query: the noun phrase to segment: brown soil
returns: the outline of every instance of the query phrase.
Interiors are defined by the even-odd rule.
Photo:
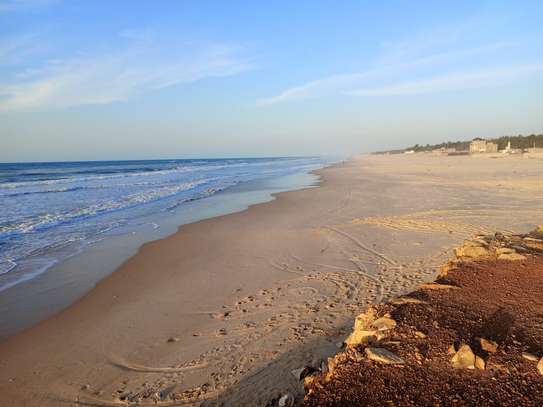
[[[423,304],[382,305],[377,308],[379,316],[388,312],[398,324],[382,346],[403,358],[406,362],[404,366],[381,365],[366,359],[361,348],[348,350],[330,375],[318,377],[306,386],[308,391],[302,406],[543,406],[543,377],[538,372],[535,362],[522,357],[522,352],[528,352],[540,359],[543,355],[543,254],[531,253],[522,261],[507,261],[491,259],[459,264],[436,282],[456,286],[460,289],[419,289],[408,296],[423,300]],[[475,354],[483,358],[487,364],[485,370],[456,369],[452,367],[448,350],[453,343],[458,351],[459,344],[468,344]],[[480,348],[479,337],[495,341],[498,345],[497,353],[487,353]],[[415,335],[416,330],[426,334],[425,338]]]

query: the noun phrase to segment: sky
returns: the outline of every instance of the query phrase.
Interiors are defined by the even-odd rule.
[[[0,0],[0,162],[32,161],[308,155],[345,155],[445,141],[543,132],[543,1],[299,1],[295,2],[124,0]]]

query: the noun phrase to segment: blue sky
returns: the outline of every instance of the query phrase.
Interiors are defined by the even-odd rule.
[[[450,1],[358,1],[354,2],[309,1],[287,2],[152,1],[0,0],[0,161],[156,158],[161,157],[250,156],[316,154],[349,154],[422,143],[543,131],[543,1]]]

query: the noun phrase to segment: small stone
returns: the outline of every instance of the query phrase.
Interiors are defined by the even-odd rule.
[[[180,340],[180,338],[176,337],[171,337],[166,341],[170,343],[181,341]]]
[[[416,331],[415,333],[415,337],[422,339],[426,338],[427,336],[426,334],[420,331]]]
[[[474,369],[475,367],[475,356],[471,349],[469,345],[464,344],[460,348],[456,353],[451,360],[453,367],[457,368]]]
[[[532,354],[527,352],[523,352],[522,355],[523,358],[527,360],[535,362],[538,361],[538,357]]]
[[[543,356],[538,363],[537,366],[537,368],[540,374],[543,375]]]
[[[284,395],[279,399],[278,404],[279,407],[289,407],[293,406],[294,402],[294,397],[289,393],[288,393]]]
[[[475,368],[482,370],[486,369],[485,368],[485,362],[481,357],[477,356],[475,356],[475,362],[474,364]]]
[[[447,354],[452,355],[456,354],[456,350],[454,346],[454,344],[452,344],[448,347],[447,352]]]
[[[389,330],[395,328],[397,324],[395,320],[389,317],[384,316],[386,317],[383,317],[379,318],[372,323],[372,327],[378,330],[378,331]]]
[[[367,347],[365,351],[367,358],[374,361],[385,364],[405,364],[404,360],[395,354],[383,348],[379,348]]]
[[[481,349],[489,353],[495,353],[497,350],[498,346],[496,342],[483,338],[479,338]]]
[[[91,386],[89,384],[85,384],[81,386],[81,390],[90,390]]]

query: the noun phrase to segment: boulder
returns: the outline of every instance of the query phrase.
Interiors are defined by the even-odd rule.
[[[497,350],[498,346],[496,342],[483,338],[479,338],[481,349],[488,353],[495,353]]]
[[[475,355],[472,351],[469,345],[464,344],[460,348],[454,355],[451,360],[453,367],[457,368],[466,369],[475,369]]]
[[[367,358],[374,361],[385,364],[392,364],[394,365],[403,364],[406,362],[402,358],[391,352],[386,349],[382,348],[366,347],[365,351]]]

